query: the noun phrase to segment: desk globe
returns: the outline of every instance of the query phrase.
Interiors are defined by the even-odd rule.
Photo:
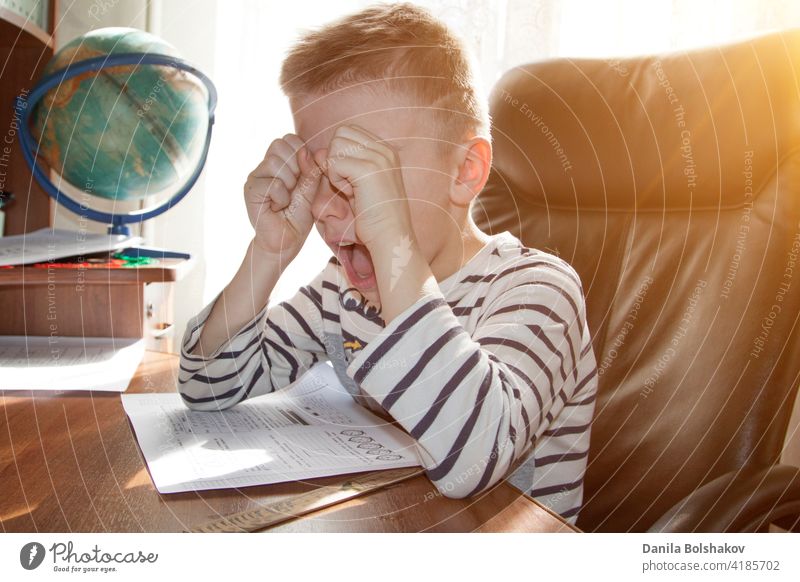
[[[128,224],[141,222],[164,212],[182,199],[195,183],[205,163],[210,142],[216,91],[210,80],[196,68],[182,60],[173,46],[154,35],[134,28],[111,27],[94,30],[73,40],[60,49],[46,66],[42,78],[27,97],[20,97],[23,113],[21,137],[23,154],[35,177],[46,192],[58,202],[81,216],[108,224],[110,234],[129,234]],[[100,212],[72,199],[52,183],[36,158],[42,160],[64,180],[86,194],[114,201],[140,200],[152,194],[163,200],[155,206],[126,213]],[[187,256],[160,252],[155,256]]]

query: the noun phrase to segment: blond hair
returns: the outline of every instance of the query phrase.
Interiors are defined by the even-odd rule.
[[[479,95],[469,55],[461,40],[427,10],[410,3],[374,5],[311,31],[306,31],[288,53],[283,63],[280,76],[280,86],[288,97],[319,93],[324,94],[344,87],[361,83],[368,88],[371,81],[386,81],[384,87],[390,92],[401,92],[410,97],[432,116],[437,140],[447,149],[477,135],[490,139],[487,106]]]

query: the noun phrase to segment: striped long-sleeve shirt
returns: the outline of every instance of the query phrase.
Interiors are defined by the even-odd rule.
[[[386,325],[377,309],[350,285],[337,258],[333,256],[316,276],[288,300],[268,305],[212,354],[191,355],[217,296],[190,321],[182,340],[178,389],[187,407],[197,410],[227,409],[240,401],[287,387],[319,360],[329,360],[343,384],[361,404],[394,418],[417,442],[420,461],[437,489],[447,497],[468,497],[489,488],[503,478],[574,524],[582,502],[583,484],[597,385],[597,369],[586,319],[584,295],[579,277],[568,263],[549,253],[523,246],[519,239],[506,231],[492,236],[490,241],[459,270],[437,284],[439,289],[420,298]]]

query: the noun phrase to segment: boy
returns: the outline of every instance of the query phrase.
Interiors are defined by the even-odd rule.
[[[224,290],[190,322],[182,341],[179,390],[189,409],[218,410],[289,385],[320,359],[329,359],[341,381],[361,404],[396,421],[416,439],[421,462],[439,491],[449,497],[469,497],[505,479],[574,523],[580,509],[596,386],[596,365],[588,331],[582,287],[576,272],[564,261],[548,253],[528,248],[507,231],[490,236],[480,231],[470,217],[470,206],[485,184],[492,163],[487,112],[473,85],[469,63],[459,40],[425,10],[410,4],[377,5],[306,34],[284,59],[280,82],[290,101],[296,132],[275,140],[244,186],[248,213],[255,232],[240,269]],[[280,274],[300,250],[313,224],[334,253],[322,271],[288,300],[269,306],[269,296]]]

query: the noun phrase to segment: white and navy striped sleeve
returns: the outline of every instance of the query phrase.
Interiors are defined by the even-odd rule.
[[[515,266],[513,276],[499,279],[494,293],[479,300],[481,315],[472,335],[466,331],[439,290],[425,295],[392,320],[378,337],[369,343],[348,366],[348,374],[416,439],[423,467],[439,491],[445,496],[457,498],[470,497],[498,483],[525,454],[563,408],[578,386],[578,362],[584,341],[585,306],[579,276],[566,264],[546,264],[528,259],[532,267]]]
[[[190,354],[196,345],[211,310],[221,293],[189,321],[181,343],[178,391],[187,407],[196,410],[216,410],[228,408],[246,399],[284,388],[299,378],[309,368],[327,356],[324,341],[322,310],[322,283],[330,273],[330,260],[321,272],[307,285],[303,286],[290,298],[278,303],[269,302],[258,314],[210,354]]]

